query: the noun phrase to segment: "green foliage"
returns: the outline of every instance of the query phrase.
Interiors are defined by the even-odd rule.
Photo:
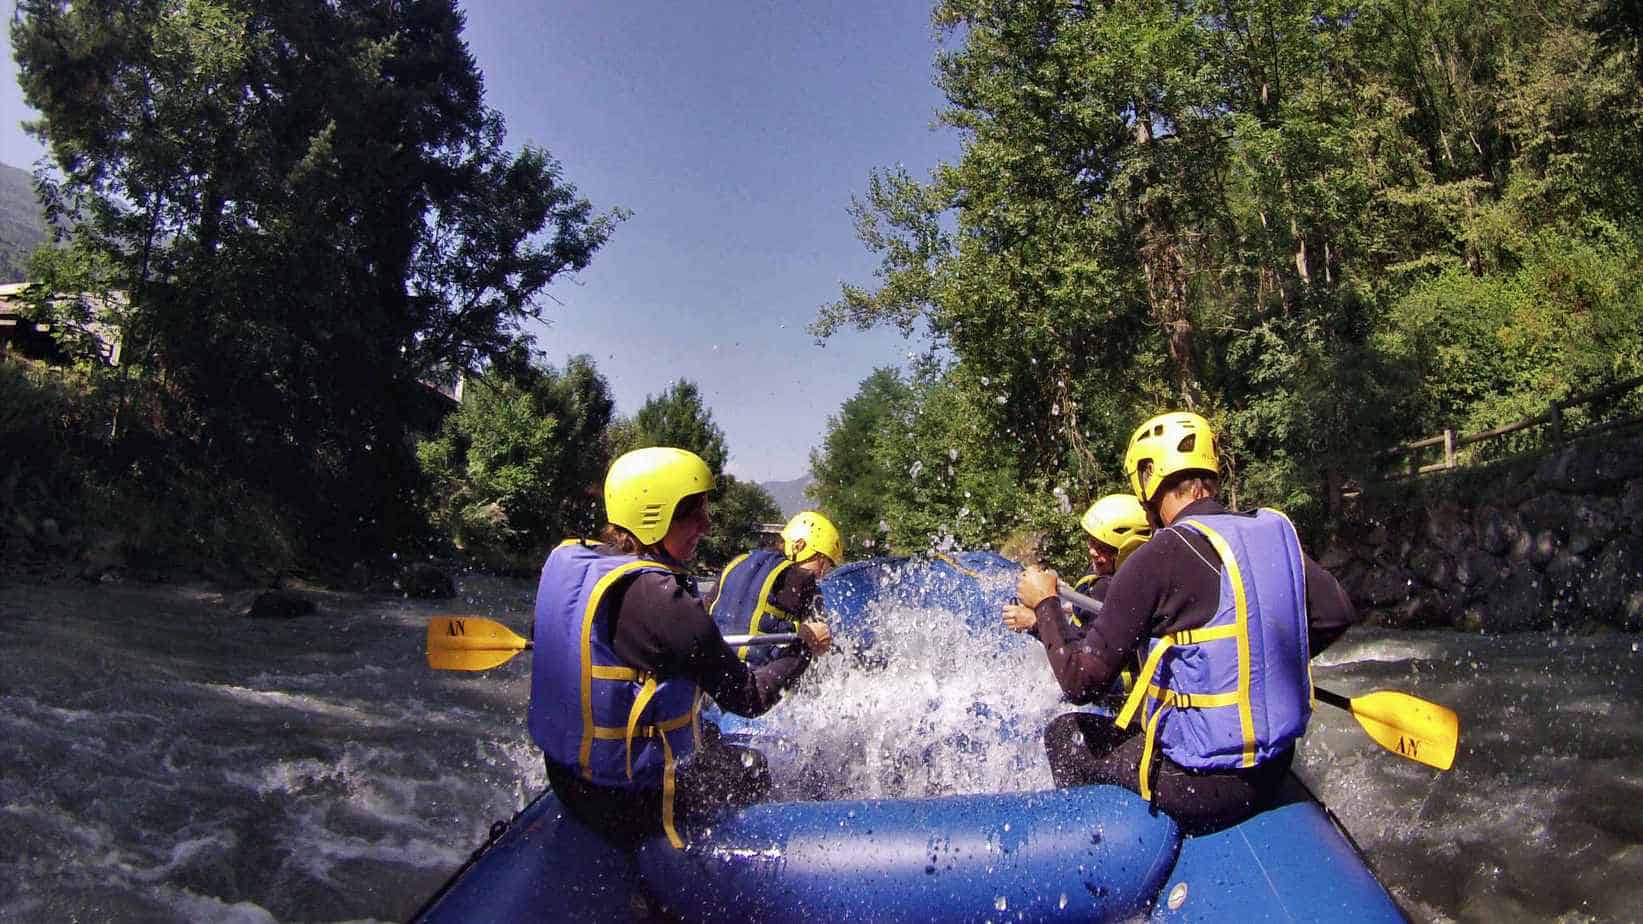
[[[42,246],[29,257],[27,274],[31,284],[24,294],[33,318],[51,324],[51,334],[64,355],[73,362],[107,365],[117,364],[120,357],[119,332],[130,323],[131,309],[125,294],[116,288],[117,269],[103,252],[88,246],[82,239],[63,246]]]
[[[0,542],[10,537],[4,568],[15,568],[35,555],[64,557],[84,548],[112,544],[123,560],[135,567],[188,566],[234,570],[263,580],[295,561],[294,525],[267,496],[168,454],[169,434],[157,427],[168,394],[151,384],[128,382],[115,371],[94,364],[68,369],[0,356],[0,444],[7,448],[0,460]],[[47,530],[48,520],[55,525],[55,538]]]
[[[1634,33],[1615,3],[1561,0],[1549,7],[1510,2],[1226,3],[1123,0],[1102,4],[941,0],[932,17],[950,43],[938,60],[938,80],[951,104],[942,119],[964,133],[964,155],[921,182],[900,170],[875,173],[855,208],[859,237],[881,260],[874,288],[847,286],[812,326],[819,338],[878,324],[925,331],[950,369],[925,381],[899,423],[873,423],[870,460],[825,477],[827,497],[882,494],[894,546],[908,550],[951,531],[965,543],[1000,538],[1038,496],[1012,497],[993,477],[1082,500],[1123,483],[1117,468],[1131,427],[1159,409],[1187,406],[1208,414],[1222,433],[1231,493],[1242,503],[1277,503],[1313,528],[1327,520],[1329,491],[1367,471],[1372,452],[1444,426],[1480,427],[1544,409],[1546,400],[1633,374],[1638,356],[1637,257],[1643,222],[1643,106]],[[936,485],[879,487],[881,472],[906,473],[916,461],[943,474]],[[988,459],[967,477],[963,459],[940,462],[947,446]]]
[[[668,446],[690,450],[703,458],[717,478],[729,456],[723,433],[702,400],[698,386],[689,380],[678,380],[660,395],[649,396],[634,417],[613,429],[611,436],[613,458],[631,450],[656,446]]]
[[[195,0],[158,4],[135,0],[88,4],[22,0],[10,27],[24,97],[42,116],[31,128],[47,145],[63,180],[46,188],[48,214],[69,226],[80,246],[109,260],[132,308],[121,324],[129,364],[169,387],[168,424],[198,466],[249,480],[300,518],[311,549],[340,556],[387,547],[415,533],[415,467],[406,430],[424,391],[418,380],[476,368],[506,350],[525,320],[540,314],[532,299],[559,273],[583,269],[624,213],[594,214],[540,149],[506,150],[502,117],[484,104],[481,73],[462,40],[462,16],[453,0]]]
[[[540,562],[552,545],[569,536],[594,536],[601,522],[600,488],[608,461],[601,447],[614,407],[608,386],[587,356],[571,357],[563,371],[530,362],[522,344],[486,378],[469,380],[460,409],[446,419],[440,435],[417,445],[417,458],[430,485],[434,522],[477,562],[499,568],[529,568]]]
[[[902,482],[902,472],[890,469],[888,460],[878,451],[879,437],[902,425],[910,409],[913,391],[892,368],[880,368],[861,383],[856,394],[844,403],[839,414],[830,418],[822,449],[810,452],[810,469],[814,480],[807,491],[817,508],[831,519],[841,532],[847,556],[871,552],[879,545],[880,532],[889,532],[882,501]]]
[[[774,498],[760,485],[727,474],[719,476],[712,509],[713,527],[698,545],[697,560],[700,567],[716,573],[733,558],[759,545],[761,537],[758,528],[760,524],[781,521],[782,511]]]
[[[960,548],[992,548],[1007,536],[1025,534],[1044,558],[1075,568],[1082,559],[1075,518],[1087,503],[1076,486],[1022,475],[1006,428],[1001,440],[996,395],[981,381],[967,378],[962,368],[927,365],[908,383],[888,368],[875,371],[830,423],[823,451],[812,454],[813,496],[845,534],[850,554],[916,554]]]
[[[1537,236],[1515,260],[1515,270],[1482,278],[1454,268],[1420,284],[1396,305],[1389,320],[1384,346],[1421,370],[1423,429],[1434,430],[1449,426],[1465,432],[1478,432],[1544,412],[1549,402],[1596,389],[1606,383],[1643,374],[1643,280],[1637,272],[1641,257],[1636,240],[1604,245],[1547,233]]]

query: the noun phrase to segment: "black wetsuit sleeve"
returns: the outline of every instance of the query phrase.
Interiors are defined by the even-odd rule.
[[[1082,592],[1087,596],[1099,602],[1104,603],[1107,593],[1111,586],[1112,576],[1104,575],[1086,583]]]
[[[1310,653],[1315,657],[1341,637],[1349,627],[1360,619],[1344,589],[1332,575],[1309,556],[1303,553]]]
[[[796,621],[806,621],[821,618],[821,600],[818,583],[814,574],[810,571],[794,566],[785,569],[778,579],[778,583],[771,593],[769,602]]]
[[[760,715],[779,701],[782,692],[799,678],[810,661],[806,650],[787,652],[755,670],[736,657],[705,610],[701,600],[686,590],[679,579],[670,574],[644,572],[610,590],[614,653],[624,662],[664,680],[682,677],[695,683],[727,711],[748,716]]]
[[[1053,673],[1067,698],[1076,703],[1094,702],[1129,662],[1147,632],[1149,622],[1162,597],[1158,581],[1142,579],[1154,571],[1143,556],[1150,549],[1143,545],[1106,588],[1102,612],[1080,629],[1072,626],[1063,613],[1059,598],[1048,598],[1035,607],[1040,635]]]

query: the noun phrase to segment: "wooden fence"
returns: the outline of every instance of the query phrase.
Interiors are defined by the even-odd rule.
[[[1376,454],[1375,460],[1383,465],[1407,456],[1404,466],[1381,474],[1377,480],[1395,480],[1455,469],[1466,464],[1456,458],[1462,448],[1539,427],[1545,427],[1543,445],[1558,445],[1568,441],[1643,424],[1643,413],[1588,425],[1576,430],[1567,429],[1567,412],[1626,394],[1643,385],[1643,375],[1585,395],[1570,397],[1552,402],[1545,412],[1495,429],[1473,434],[1463,434],[1453,429]],[[1441,447],[1442,457],[1438,461],[1424,464],[1420,461],[1424,450]]]

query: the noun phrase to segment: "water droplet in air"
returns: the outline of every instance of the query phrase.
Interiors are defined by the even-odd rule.
[[[997,911],[1005,911],[1007,908],[1007,900],[1006,896],[1000,895],[995,898],[994,906]]]

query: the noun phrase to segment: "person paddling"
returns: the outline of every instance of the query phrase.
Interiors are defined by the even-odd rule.
[[[1104,600],[1107,589],[1119,566],[1150,537],[1152,530],[1145,508],[1132,494],[1113,494],[1097,499],[1081,517],[1080,523],[1087,535],[1088,573],[1078,580],[1073,589],[1098,603]],[[1010,603],[1003,608],[1003,624],[1014,631],[1036,633],[1036,616],[1032,609],[1018,603]],[[1096,614],[1070,603],[1065,606],[1074,629],[1079,628]]]
[[[753,635],[792,631],[795,623],[823,618],[818,581],[844,560],[841,534],[831,521],[817,511],[803,511],[792,518],[781,531],[782,551],[754,550],[733,560],[726,566],[708,600],[708,611],[724,633]],[[775,646],[743,646],[737,654],[753,666],[762,665],[780,654]]]
[[[768,773],[749,772],[742,759],[752,753],[735,751],[704,734],[699,714],[703,693],[731,712],[752,717],[770,709],[832,641],[826,624],[813,620],[798,624],[802,644],[755,670],[738,659],[710,618],[685,567],[710,525],[708,491],[714,486],[711,471],[699,456],[681,449],[658,447],[627,452],[611,465],[603,488],[608,522],[598,542],[569,539],[548,555],[536,597],[529,729],[544,753],[549,783],[562,803],[579,820],[629,847],[661,832],[681,847],[680,826],[730,805],[757,801],[768,788]]]
[[[1075,641],[1063,627],[1054,572],[1030,569],[1017,581],[1020,600],[1034,609],[1052,669],[1069,700],[1086,703],[1105,690],[1144,641],[1148,653],[1139,678],[1116,720],[1084,712],[1061,715],[1046,728],[1045,743],[1056,786],[1112,783],[1133,789],[1175,818],[1189,834],[1215,830],[1248,817],[1275,800],[1311,714],[1310,658],[1338,638],[1358,618],[1338,582],[1301,550],[1293,525],[1278,511],[1233,512],[1219,501],[1219,462],[1213,432],[1204,417],[1178,411],[1154,417],[1133,433],[1124,468],[1157,531],[1112,579],[1101,612]]]

